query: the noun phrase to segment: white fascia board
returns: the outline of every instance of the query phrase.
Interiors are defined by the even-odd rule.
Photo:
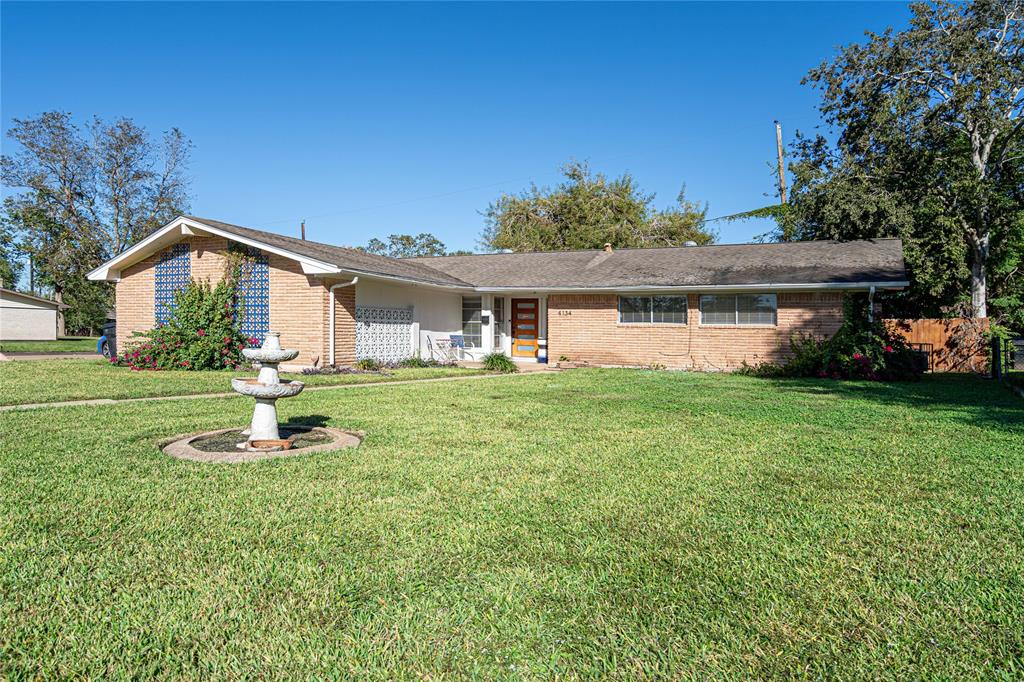
[[[320,275],[338,273],[341,269],[331,264],[294,253],[284,249],[213,227],[199,221],[179,217],[134,246],[111,259],[89,273],[86,278],[95,281],[117,281],[123,268],[140,260],[157,249],[165,242],[173,242],[175,237],[184,236],[215,235],[297,261],[301,264],[304,273]]]
[[[703,285],[669,286],[645,285],[614,287],[476,287],[475,291],[490,293],[588,293],[646,292],[650,293],[663,292],[698,293],[707,291],[734,292],[755,291],[809,291],[832,290],[867,290],[873,287],[877,289],[901,289],[910,285],[906,280],[894,282],[854,282],[832,283],[765,283],[730,285]]]
[[[350,268],[345,268],[339,271],[347,275],[364,277],[368,279],[377,279],[389,282],[394,282],[408,286],[415,286],[440,289],[450,291],[475,292],[480,290],[470,285],[459,285],[438,283],[425,281],[412,278],[388,275],[370,271]]]

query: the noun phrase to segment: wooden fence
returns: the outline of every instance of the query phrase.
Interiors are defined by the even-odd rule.
[[[988,346],[984,336],[990,326],[987,318],[951,318],[949,319],[889,319],[884,321],[891,329],[900,335],[908,342],[931,352],[930,366],[933,371],[984,373],[987,369],[989,358]]]

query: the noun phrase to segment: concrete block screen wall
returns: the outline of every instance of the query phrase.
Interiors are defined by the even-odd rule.
[[[553,294],[548,297],[548,335],[549,357],[554,363],[564,356],[572,360],[608,365],[663,365],[670,368],[716,371],[736,369],[744,363],[777,362],[790,355],[789,340],[793,334],[802,333],[821,337],[833,335],[842,323],[842,294],[829,292],[777,293],[777,321],[776,325],[740,326],[701,325],[700,316],[700,295],[687,295],[687,324],[624,324],[619,322],[617,294]]]

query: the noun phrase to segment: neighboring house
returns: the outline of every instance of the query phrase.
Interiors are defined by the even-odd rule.
[[[285,346],[301,349],[297,364],[351,364],[358,359],[396,360],[416,354],[429,358],[450,335],[464,336],[467,358],[478,358],[497,349],[522,362],[563,358],[605,365],[651,365],[702,370],[726,370],[748,363],[782,359],[789,351],[789,338],[796,333],[831,335],[841,325],[843,292],[900,289],[907,286],[900,240],[727,245],[668,248],[496,254],[397,259],[188,216],[179,218],[89,274],[90,279],[116,282],[117,337],[128,344],[133,332],[147,329],[166,317],[175,291],[191,278],[217,281],[224,273],[226,252],[243,248],[256,258],[256,268],[243,283],[244,331],[260,339],[267,330],[280,331]]]
[[[57,340],[59,319],[66,306],[55,301],[0,287],[0,340],[8,341],[17,340]]]

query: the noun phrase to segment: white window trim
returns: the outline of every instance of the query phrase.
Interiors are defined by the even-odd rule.
[[[698,298],[698,306],[700,317],[700,322],[699,326],[703,328],[735,328],[739,327],[748,328],[757,328],[770,329],[778,327],[778,295],[774,292],[755,293],[745,292],[737,292],[733,293],[700,294]],[[751,296],[764,295],[766,294],[771,295],[775,297],[774,316],[774,322],[770,323],[742,323],[738,322],[738,302],[739,296]],[[734,296],[734,309],[733,311],[735,322],[729,323],[716,322],[714,323],[705,323],[704,319],[703,298],[706,296]]]
[[[687,326],[689,323],[689,301],[687,295],[665,294],[639,295],[625,295],[619,294],[617,297],[617,325],[624,326],[665,326],[676,327]],[[654,309],[653,302],[654,298],[681,298],[686,301],[686,320],[682,322],[677,322],[653,321]],[[651,300],[650,313],[650,320],[645,322],[626,322],[622,321],[622,317],[621,302],[623,298],[646,298]]]

